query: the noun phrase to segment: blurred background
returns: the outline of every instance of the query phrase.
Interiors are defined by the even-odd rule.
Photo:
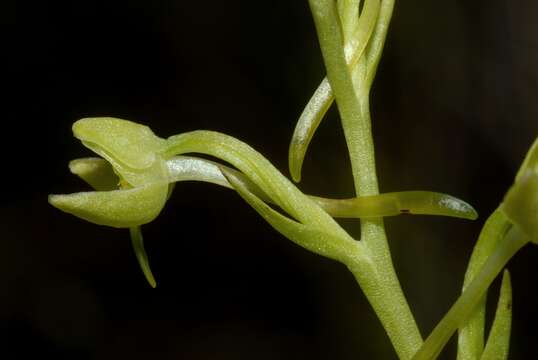
[[[147,249],[159,287],[151,290],[139,270],[126,231],[96,226],[60,212],[47,204],[47,194],[81,191],[88,187],[67,170],[69,159],[92,155],[71,135],[72,122],[86,116],[114,116],[147,124],[161,137],[197,129],[218,130],[237,137],[262,152],[287,176],[287,147],[300,112],[325,74],[307,1],[102,1],[2,1],[0,5],[3,69],[2,194],[0,210],[0,358],[5,360],[44,357],[59,359],[396,359],[390,343],[351,274],[342,265],[307,252],[278,234],[232,191],[201,183],[180,183],[159,219],[143,227]],[[538,3],[531,1],[454,1],[398,0],[388,41],[372,94],[372,116],[381,191],[426,190],[446,192],[471,202],[481,215],[476,222],[425,216],[392,217],[385,220],[393,256],[403,287],[423,335],[428,334],[458,296],[470,252],[485,219],[500,202],[532,141],[538,136]],[[352,182],[344,140],[336,112],[333,108],[312,142],[306,158],[301,189],[307,193],[335,197],[353,196]],[[513,322],[511,359],[537,359],[538,319],[536,282],[538,247],[527,246],[509,264],[513,281]],[[498,279],[489,294],[490,318],[498,297]],[[440,358],[453,360],[456,346],[453,340]],[[357,235],[357,221],[346,221],[342,225]]]

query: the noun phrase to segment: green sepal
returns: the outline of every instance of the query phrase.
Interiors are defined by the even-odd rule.
[[[72,129],[75,137],[82,141],[83,144],[112,163],[120,163],[132,169],[146,169],[150,167],[156,159],[157,154],[162,150],[165,140],[158,137],[153,133],[149,127],[130,121],[116,118],[106,117],[99,117],[97,118],[87,118],[76,121],[73,125]]]
[[[505,270],[503,274],[501,289],[495,316],[485,348],[480,359],[483,360],[504,360],[508,359],[511,328],[512,314],[512,290],[510,276],[508,270]]]
[[[49,203],[59,209],[93,223],[103,225],[119,228],[127,228],[144,224],[150,222],[159,214],[163,207],[167,197],[168,187],[168,183],[151,183],[136,188],[107,191],[82,192],[65,195],[49,195]]]

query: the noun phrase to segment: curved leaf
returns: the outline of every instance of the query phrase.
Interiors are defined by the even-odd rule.
[[[315,227],[302,224],[286,217],[276,211],[266,204],[246,187],[242,181],[233,173],[228,171],[226,168],[222,168],[222,172],[232,186],[246,202],[252,206],[273,228],[295,243],[313,252],[326,257],[344,262],[346,258],[355,254],[360,254],[358,242],[350,241],[348,237],[339,237],[324,230]]]
[[[325,77],[320,84],[307,104],[300,116],[291,139],[289,150],[289,168],[292,179],[296,182],[300,182],[303,162],[309,145],[318,127],[334,100],[334,94],[327,77]],[[367,0],[364,7],[352,36],[347,39],[344,51],[350,69],[354,70],[366,47],[375,27],[380,8],[380,4],[379,0]],[[355,6],[351,4],[348,6]]]

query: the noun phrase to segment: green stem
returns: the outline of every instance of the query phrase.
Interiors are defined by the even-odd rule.
[[[359,86],[355,88],[350,71],[345,60],[343,36],[339,21],[335,2],[330,0],[309,0],[327,71],[327,75],[335,95],[343,126],[351,162],[356,193],[361,196],[378,194],[373,141],[371,133],[369,105],[369,86]],[[348,264],[387,332],[396,351],[401,359],[410,359],[422,343],[422,339],[396,276],[392,262],[382,219],[361,220],[361,241],[372,262],[370,267],[359,264]],[[392,11],[393,1],[384,1],[384,9]],[[378,34],[378,39],[384,40],[384,36]],[[380,52],[374,52],[374,58]],[[388,18],[386,14],[379,17]]]
[[[529,238],[522,233],[517,226],[513,226],[502,240],[500,240],[495,250],[488,259],[482,268],[449,311],[434,329],[421,348],[413,358],[413,360],[431,360],[437,357],[452,335],[464,322],[476,307],[492,282],[516,252],[528,242]]]

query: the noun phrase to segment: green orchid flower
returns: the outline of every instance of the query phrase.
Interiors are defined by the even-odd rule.
[[[164,149],[165,141],[155,135],[148,127],[124,120],[112,118],[88,118],[74,122],[73,133],[87,147],[108,161],[106,162],[93,158],[73,161],[70,165],[70,170],[81,177],[97,190],[66,195],[49,195],[49,203],[61,210],[96,224],[120,228],[129,228],[135,253],[146,277],[153,288],[157,285],[149,266],[143,242],[140,226],[154,220],[163,208],[166,201],[169,189],[165,160],[159,154]]]
[[[474,219],[478,216],[469,204],[446,194],[423,191],[396,192],[348,199],[331,199],[305,195],[261,155],[247,145],[229,136],[215,132],[199,131],[173,136],[168,139],[158,138],[148,127],[125,120],[113,118],[89,118],[77,121],[73,126],[74,136],[102,158],[87,158],[72,160],[69,165],[71,172],[79,176],[96,190],[65,195],[49,195],[49,202],[59,209],[96,224],[120,228],[129,228],[133,247],[141,268],[151,286],[156,287],[156,282],[150,269],[140,227],[156,218],[163,208],[171,192],[173,183],[181,181],[203,181],[234,189],[275,228],[296,243],[318,254],[344,262],[358,244],[331,217],[371,218],[404,214],[419,214],[440,215]],[[196,157],[181,155],[194,152],[210,155],[234,165],[236,169],[219,163]],[[290,218],[282,215],[267,204],[279,206]]]

